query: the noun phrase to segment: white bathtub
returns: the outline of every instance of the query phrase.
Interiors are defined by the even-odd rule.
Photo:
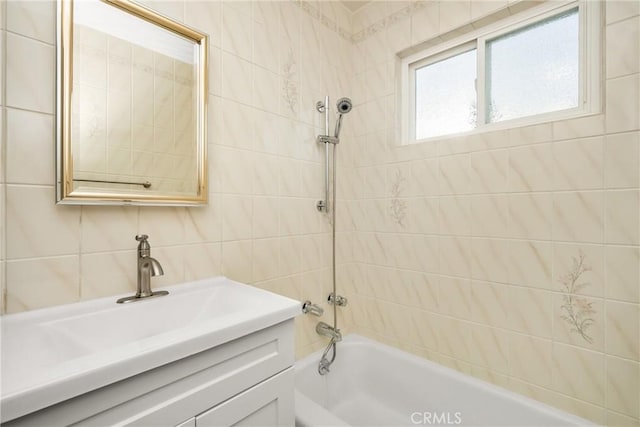
[[[585,420],[555,409],[525,397],[434,363],[357,335],[349,335],[338,346],[338,356],[328,375],[321,376],[316,372],[321,353],[315,353],[297,363],[295,369],[296,393],[296,426],[302,427],[321,426],[400,426],[425,425],[510,426],[581,426],[593,424]]]

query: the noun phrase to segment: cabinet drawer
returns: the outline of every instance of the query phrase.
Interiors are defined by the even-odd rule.
[[[196,427],[233,426],[293,426],[295,421],[294,410],[294,372],[292,367],[253,387],[201,414],[196,417]]]

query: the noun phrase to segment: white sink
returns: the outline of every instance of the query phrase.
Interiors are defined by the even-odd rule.
[[[169,295],[125,304],[116,304],[117,296],[0,317],[1,329],[1,405],[2,421],[20,416],[148,370],[216,346],[291,318],[300,313],[300,304],[296,301],[220,277],[163,288],[169,291]]]

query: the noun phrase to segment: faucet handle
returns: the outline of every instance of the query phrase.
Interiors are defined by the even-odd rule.
[[[136,234],[135,239],[139,242],[138,247],[139,254],[145,256],[143,255],[149,256],[150,254],[150,245],[148,241],[148,235],[142,234],[141,235],[137,235]]]

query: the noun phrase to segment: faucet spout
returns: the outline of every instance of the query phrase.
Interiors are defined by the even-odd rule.
[[[162,276],[164,272],[160,263],[154,258],[148,256],[142,256],[138,258],[138,286],[136,296],[140,298],[152,296],[154,294],[151,290],[151,277],[156,276]]]
[[[169,291],[159,291],[153,292],[151,289],[151,277],[164,275],[163,269],[160,263],[154,258],[150,256],[151,249],[147,239],[148,235],[137,235],[136,239],[139,243],[138,247],[137,280],[137,287],[136,294],[132,296],[118,299],[117,303],[125,303],[139,300],[144,298],[167,295]]]
[[[165,274],[161,265],[155,258],[149,257],[148,258],[148,259],[150,263],[151,271],[150,269],[151,276],[161,276]]]
[[[332,342],[336,343],[342,341],[342,335],[339,329],[333,327],[324,322],[318,322],[316,328],[316,332],[320,335],[330,338]]]

